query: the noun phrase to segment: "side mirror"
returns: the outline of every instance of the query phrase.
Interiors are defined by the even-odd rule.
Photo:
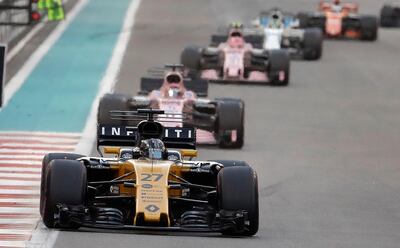
[[[191,157],[189,158],[197,157],[198,153],[198,151],[197,150],[189,149],[182,149],[181,151],[180,149],[181,156],[184,157]]]
[[[120,153],[121,148],[119,147],[104,147],[103,150],[105,154],[110,154],[119,155]]]

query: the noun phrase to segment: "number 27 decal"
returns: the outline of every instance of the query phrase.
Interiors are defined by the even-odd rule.
[[[145,181],[149,182],[151,181],[155,182],[159,181],[162,177],[164,175],[160,174],[154,174],[146,173],[142,173],[141,176],[141,181]]]

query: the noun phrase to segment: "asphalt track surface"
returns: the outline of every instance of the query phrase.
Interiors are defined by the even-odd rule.
[[[215,149],[200,149],[200,157],[205,159],[222,158],[247,160],[257,171],[259,176],[260,210],[260,229],[257,235],[251,238],[229,238],[216,235],[146,233],[80,232],[61,231],[55,244],[56,248],[69,247],[227,247],[305,247],[309,248],[346,247],[357,248],[400,247],[400,114],[400,69],[398,53],[400,46],[400,30],[380,30],[379,40],[375,43],[352,41],[325,41],[323,59],[317,62],[292,62],[291,85],[287,88],[211,85],[210,92],[211,97],[226,96],[242,97],[246,104],[246,144],[242,150],[226,151]],[[220,23],[236,20],[248,21],[262,9],[279,6],[287,10],[301,10],[314,9],[317,1],[191,0],[144,0],[139,8],[134,29],[118,80],[116,91],[135,93],[138,89],[138,80],[149,67],[178,61],[180,52],[186,44],[207,44],[210,35]],[[362,12],[378,14],[382,1],[360,1]]]

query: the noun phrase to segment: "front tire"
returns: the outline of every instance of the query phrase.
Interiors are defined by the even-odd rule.
[[[233,167],[228,167],[224,168],[218,173],[217,182],[217,190],[219,206],[219,210],[238,211],[246,211],[248,215],[248,224],[245,225],[245,230],[242,232],[236,232],[234,229],[222,231],[224,235],[236,235],[253,236],[258,232],[259,224],[259,213],[258,190],[258,184],[257,175],[251,167],[247,166],[235,166]]]
[[[43,208],[43,201],[42,196],[43,198],[45,194],[46,182],[46,175],[50,162],[56,159],[73,160],[75,160],[84,157],[84,155],[68,153],[49,153],[43,158],[42,163],[41,176],[40,199],[40,214],[43,214],[44,209]]]
[[[41,199],[43,208],[43,212],[41,215],[44,223],[48,228],[52,228],[56,227],[56,220],[53,215],[56,213],[57,204],[64,204],[74,206],[80,206],[84,205],[86,197],[87,181],[87,176],[86,167],[79,161],[59,159],[55,159],[50,162],[46,174],[46,185],[43,198],[41,194]],[[75,223],[68,223],[61,226],[65,228],[78,228],[79,226]]]

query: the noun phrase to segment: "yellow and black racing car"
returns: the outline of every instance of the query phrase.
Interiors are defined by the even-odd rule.
[[[219,232],[226,235],[234,235],[251,236],[257,233],[259,218],[257,174],[245,161],[220,160],[208,161],[195,161],[191,159],[197,155],[195,129],[183,127],[164,127],[154,119],[165,112],[161,110],[141,109],[134,112],[110,111],[117,118],[132,118],[136,115],[148,115],[137,127],[121,126],[98,126],[98,146],[104,154],[111,154],[115,157],[89,157],[81,155],[56,153],[46,155],[43,162],[41,188],[40,211],[44,224],[49,228],[77,228],[81,227],[117,229],[206,232]]]

